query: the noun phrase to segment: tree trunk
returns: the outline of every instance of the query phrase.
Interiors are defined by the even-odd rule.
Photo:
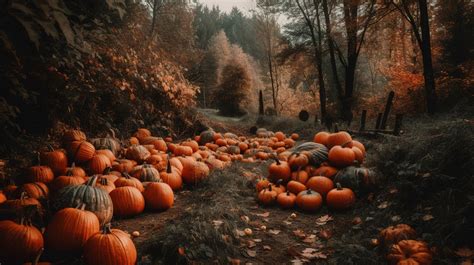
[[[423,70],[425,85],[425,89],[427,104],[427,110],[429,114],[434,114],[436,110],[436,101],[435,84],[433,67],[432,62],[431,48],[430,33],[428,12],[427,1],[425,0],[419,0],[420,18],[420,24],[422,36],[422,40],[421,46],[423,62]]]
[[[347,38],[347,65],[345,71],[345,86],[344,97],[342,101],[342,120],[348,121],[352,119],[352,97],[355,81],[355,73],[357,62],[357,56],[358,58],[357,49],[357,37],[358,21],[357,23],[358,15],[358,4],[353,2],[352,0],[344,0],[344,18],[346,30]]]
[[[154,0],[153,3],[152,17],[152,21],[150,33],[150,37],[153,37],[155,27],[156,23],[156,19],[158,8],[158,1],[161,1],[159,0]]]
[[[325,19],[326,29],[326,36],[327,38],[329,51],[331,68],[332,71],[333,81],[335,84],[337,93],[339,98],[342,98],[343,94],[343,92],[341,84],[339,78],[335,56],[335,50],[333,41],[331,35],[331,26],[329,13],[328,8],[327,0],[323,0],[322,3],[323,7],[323,11]]]
[[[275,82],[273,74],[273,68],[271,56],[270,52],[268,52],[268,65],[270,73],[271,84],[272,88],[272,95],[273,105],[275,113],[276,113],[277,105],[276,90],[275,86]]]

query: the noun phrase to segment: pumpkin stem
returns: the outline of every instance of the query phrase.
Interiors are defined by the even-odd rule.
[[[48,143],[47,146],[51,152],[55,150],[54,149],[51,144]]]
[[[40,258],[42,255],[44,251],[44,248],[41,248],[38,252],[38,253],[33,262],[32,265],[37,265],[39,262]]]
[[[98,175],[94,175],[87,181],[86,185],[89,186],[95,186],[98,179]]]
[[[307,189],[307,194],[311,194],[312,192],[312,190],[311,189]]]
[[[286,195],[289,196],[290,195],[290,191],[287,190]]]
[[[102,234],[111,234],[111,224],[110,222],[106,224],[105,223],[102,229]]]
[[[103,172],[103,175],[109,175],[112,169],[111,167],[106,167]]]
[[[272,187],[271,183],[268,187],[268,190],[271,191],[272,191]]]
[[[131,177],[129,173],[124,171],[123,173],[122,171],[122,175],[127,179],[130,179]]]
[[[168,153],[167,160],[167,164],[166,173],[170,174],[171,173],[172,173],[170,161],[170,157]]]
[[[109,132],[111,133],[111,138],[115,139],[116,138],[115,131],[111,128],[109,128]]]
[[[336,184],[337,190],[342,190],[343,189],[340,183],[338,181]]]
[[[78,203],[78,205],[74,208],[79,209],[84,211],[86,206],[86,204],[82,202]]]

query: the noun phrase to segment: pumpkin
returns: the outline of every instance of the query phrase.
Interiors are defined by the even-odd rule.
[[[182,180],[187,184],[196,184],[205,178],[209,175],[209,167],[204,163],[199,161],[195,161],[193,158],[185,157],[179,157],[178,159],[180,160],[183,166],[182,175]]]
[[[163,181],[165,183],[169,185],[172,189],[174,191],[180,190],[182,187],[182,183],[183,183],[181,175],[178,172],[178,170],[172,167],[169,159],[168,158],[167,163],[166,171],[160,172],[160,177]]]
[[[354,205],[355,201],[355,195],[353,191],[347,188],[342,188],[342,186],[338,183],[336,183],[336,188],[329,191],[326,197],[326,202],[329,208],[330,208],[338,210],[344,210],[350,208]]]
[[[66,154],[62,151],[58,150],[52,150],[54,151],[44,152],[40,154],[42,164],[47,166],[51,168],[51,169],[55,175],[61,175],[66,173],[68,162]]]
[[[275,137],[279,140],[277,141],[283,141],[286,137],[286,136],[283,132],[279,131],[275,133]]]
[[[297,195],[296,200],[296,205],[301,209],[305,211],[311,212],[315,212],[321,208],[322,204],[322,196],[317,192],[313,191],[309,189],[301,192]]]
[[[2,208],[10,210],[18,214],[22,212],[24,208],[35,207],[36,207],[41,214],[42,210],[42,206],[40,202],[37,199],[28,197],[27,193],[26,192],[22,192],[20,196],[20,198],[7,200],[2,204]]]
[[[291,176],[291,171],[290,167],[287,162],[278,160],[279,159],[275,159],[275,162],[270,165],[269,168],[269,179],[274,182],[278,182],[276,181],[281,180],[284,182],[288,182],[290,180]]]
[[[307,156],[309,160],[309,164],[315,166],[319,166],[324,162],[328,160],[328,148],[325,146],[321,144],[310,142],[306,142],[292,149],[293,152],[299,152],[306,155]]]
[[[183,166],[181,162],[178,158],[174,157],[173,157],[169,159],[171,166],[175,168],[180,172],[184,171],[183,170]]]
[[[296,196],[288,191],[286,192],[280,193],[277,197],[277,202],[280,207],[284,209],[289,209],[294,207],[296,199]]]
[[[27,175],[26,180],[29,182],[39,182],[48,183],[54,180],[54,174],[52,170],[47,166],[33,166],[29,168],[28,169],[26,175]]]
[[[85,209],[94,213],[98,218],[101,225],[102,225],[111,221],[113,214],[113,205],[109,194],[105,191],[95,186],[98,179],[98,175],[90,177],[85,184],[76,186],[68,186],[61,189],[54,197],[51,205],[54,211],[70,207],[75,207],[79,204],[85,204]]]
[[[169,185],[165,183],[158,182],[156,183],[149,183],[146,187],[143,193],[145,200],[147,208],[154,210],[166,210],[172,207],[174,202],[174,195],[173,191]]]
[[[222,147],[223,146],[227,146],[227,141],[225,139],[221,138],[220,138],[216,140],[215,139],[215,144],[217,144],[217,145]]]
[[[109,158],[105,155],[101,154],[95,154],[90,160],[88,164],[89,172],[91,175],[96,174],[102,174],[105,170],[107,168],[111,167],[111,162]]]
[[[210,169],[217,169],[221,170],[225,168],[226,165],[225,162],[219,159],[216,159],[214,156],[209,158],[204,162],[209,166]]]
[[[362,164],[364,160],[364,155],[362,151],[357,147],[353,147],[350,149],[354,152],[355,158],[355,160],[360,164]]]
[[[303,170],[299,170],[295,172],[292,172],[291,179],[299,182],[303,184],[307,184],[306,183],[309,178],[309,176],[307,172]]]
[[[350,166],[352,167],[347,167],[338,171],[338,172],[334,177],[333,181],[337,183],[338,181],[342,187],[350,188],[352,190],[356,193],[358,193],[365,190],[369,190],[376,185],[376,178],[374,172],[366,168],[360,167],[356,167]]]
[[[388,254],[387,258],[390,264],[405,265],[431,265],[433,257],[431,252],[429,248],[426,243],[422,241],[412,240],[402,240],[396,244],[392,245]]]
[[[334,184],[332,180],[326,177],[322,176],[314,176],[309,179],[306,184],[307,188],[312,190],[318,192],[321,196],[326,197],[327,194],[334,188]]]
[[[123,175],[123,177],[118,178],[114,183],[116,187],[116,188],[128,186],[137,188],[140,192],[143,192],[144,190],[143,184],[136,178],[130,176],[128,173],[124,172]]]
[[[352,140],[348,145],[348,147],[355,147],[359,148],[362,152],[365,157],[366,154],[366,150],[364,145],[360,142],[356,140]]]
[[[240,150],[238,146],[232,145],[233,146],[229,146],[227,149],[227,153],[232,154],[240,154],[241,151]]]
[[[40,200],[41,199],[47,199],[49,196],[49,190],[45,183],[39,182],[35,182],[31,183],[27,183],[23,185],[22,184],[21,191],[27,193],[28,197]]]
[[[101,175],[99,181],[101,178],[106,179],[107,179],[107,181],[112,183],[113,185],[117,179],[121,176],[121,173],[116,171],[111,171],[111,169],[112,168],[108,167],[103,171],[105,172]]]
[[[352,139],[352,138],[349,133],[348,133],[344,131],[340,131],[335,133],[330,134],[327,140],[327,147],[330,149],[335,146],[345,146],[351,143]]]
[[[3,191],[0,191],[0,204],[1,204],[7,200],[7,198],[5,194],[4,195]]]
[[[96,150],[96,154],[99,154],[104,155],[109,158],[111,165],[116,159],[116,158],[113,152],[108,149],[99,149],[101,150]]]
[[[296,169],[304,167],[309,164],[309,159],[307,155],[306,154],[302,154],[298,152],[294,152],[296,153],[292,153],[288,158],[288,163],[292,169]]]
[[[23,217],[19,224],[10,220],[0,221],[0,261],[6,264],[15,264],[34,260],[37,254],[44,246],[43,236],[39,230],[28,221],[25,221]]]
[[[112,165],[112,169],[115,171],[121,172],[125,172],[130,173],[136,165],[137,164],[136,161],[125,159],[117,159]]]
[[[380,232],[379,237],[381,243],[386,246],[391,246],[389,245],[395,244],[402,240],[415,239],[416,237],[416,231],[410,226],[406,224],[398,224],[394,226],[390,226],[384,229]]]
[[[67,154],[68,152],[68,157],[72,159],[72,161],[74,161],[80,163],[86,162],[89,160],[94,156],[95,152],[95,147],[90,143],[86,141],[75,141],[70,143],[66,146]]]
[[[129,145],[139,145],[139,141],[138,138],[131,136],[133,137],[130,137],[128,141]]]
[[[153,145],[154,149],[158,150],[159,151],[166,152],[168,148],[166,143],[162,138],[158,137],[146,137],[141,143],[144,145]]]
[[[328,140],[330,133],[322,131],[323,132],[319,132],[314,135],[313,142],[327,146],[328,146]]]
[[[95,138],[91,140],[91,142],[97,150],[98,149],[103,149],[111,151],[114,156],[115,156],[119,154],[121,150],[121,146],[119,142],[115,138],[115,136],[113,130],[111,130],[113,134],[112,133],[112,137],[99,138]]]
[[[108,180],[108,179],[101,176],[102,177],[99,177],[97,182],[96,183],[96,187],[97,187],[109,193],[115,189],[115,187],[114,183]]]
[[[243,153],[249,148],[248,144],[244,143],[245,142],[240,142],[238,145],[239,149],[241,152],[242,153]]]
[[[268,187],[270,185],[270,181],[269,183],[268,179],[264,178],[259,178],[261,179],[257,180],[256,187],[257,192],[259,192],[264,189]]]
[[[65,175],[68,176],[85,177],[86,177],[86,173],[83,168],[75,166],[75,165],[74,161],[71,166],[66,169],[66,171]]]
[[[287,190],[290,192],[294,194],[298,194],[302,191],[308,190],[307,189],[307,188],[304,184],[294,180],[292,180],[288,182],[287,186]]]
[[[330,149],[329,154],[329,160],[331,164],[339,168],[346,167],[353,165],[356,157],[354,152],[351,148],[339,146],[335,146]]]
[[[299,134],[295,133],[292,133],[290,137],[291,139],[295,141],[299,139],[300,135],[299,137]]]
[[[141,163],[147,159],[151,154],[148,150],[147,148],[142,145],[133,145],[128,148],[126,152],[126,158],[129,159],[133,160],[139,163]]]
[[[199,149],[199,145],[196,141],[192,140],[188,140],[183,142],[182,141],[181,146],[187,146],[191,147],[193,153],[198,151]]]
[[[50,186],[52,191],[55,192],[67,186],[71,186],[80,185],[85,183],[86,179],[85,177],[76,176],[72,175],[66,175],[64,176],[60,176],[56,178],[51,182]]]
[[[41,257],[42,253],[43,255],[44,248],[41,248],[38,252],[35,259],[31,262],[23,263],[23,265],[53,265],[53,263],[49,262],[41,262],[39,261]]]
[[[84,246],[84,258],[87,264],[92,265],[135,265],[137,258],[137,252],[134,244],[129,235],[121,230],[117,229],[110,229],[109,225],[103,227],[101,232],[95,234],[88,239]]]
[[[76,141],[84,141],[86,140],[86,136],[83,131],[77,130],[69,130],[65,131],[62,138],[63,142],[64,143],[68,143]]]
[[[160,175],[158,170],[156,169],[151,165],[147,164],[137,166],[132,170],[131,175],[136,178],[143,182],[155,182],[160,180]]]
[[[72,255],[76,255],[81,253],[84,245],[91,236],[98,232],[100,228],[98,219],[94,213],[84,210],[84,204],[81,209],[73,208],[66,208],[59,211],[54,215],[47,226],[44,234],[45,242],[47,249],[56,253]]]
[[[276,184],[271,183],[270,186],[272,186],[272,190],[274,190],[277,194],[277,195],[286,191],[286,190],[285,186],[281,184],[283,182],[280,180],[278,180]]]
[[[145,200],[141,192],[137,188],[129,186],[122,186],[124,187],[119,187],[113,190],[109,194],[111,198],[113,203],[114,213],[115,216],[124,217],[129,217],[134,216],[144,211],[145,205]]]
[[[204,145],[208,143],[210,143],[214,141],[214,136],[215,132],[211,129],[209,129],[202,132],[201,133],[199,139],[199,143],[200,145]]]
[[[330,166],[320,166],[312,172],[311,173],[316,176],[323,176],[333,179],[336,174],[338,171],[338,169],[334,167]]]
[[[148,129],[144,128],[140,128],[132,135],[135,137],[141,142],[142,141],[146,138],[151,136],[151,132]]]
[[[276,201],[276,197],[278,196],[277,192],[273,190],[271,185],[266,188],[262,190],[258,193],[258,201],[263,205],[267,205],[265,206],[271,205]]]
[[[177,156],[191,156],[193,154],[193,150],[190,146],[186,146],[180,145],[178,147],[177,145],[173,152],[174,155]]]

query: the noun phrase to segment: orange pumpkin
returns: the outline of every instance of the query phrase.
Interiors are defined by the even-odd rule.
[[[99,154],[104,155],[109,158],[111,164],[112,163],[116,160],[116,158],[114,154],[111,150],[107,149],[99,149],[101,150],[96,150],[96,154]]]
[[[110,168],[111,166],[111,162],[109,158],[106,155],[102,154],[95,154],[90,160],[88,164],[89,171],[90,175],[98,174],[102,174],[104,172],[106,168]]]
[[[182,182],[183,184],[182,178],[177,169],[176,169],[172,167],[169,159],[168,158],[167,163],[166,171],[160,172],[160,176],[164,183],[168,184],[172,189],[174,191],[180,190],[182,187]]]
[[[29,182],[40,182],[47,183],[51,182],[54,178],[54,174],[52,170],[47,166],[31,166],[27,171],[27,175],[26,180]]]
[[[327,140],[327,147],[330,149],[335,146],[345,146],[351,143],[352,139],[352,138],[349,133],[348,133],[344,131],[339,131],[341,132],[338,132],[330,134]]]
[[[140,192],[143,192],[144,190],[143,184],[136,178],[130,176],[128,173],[124,172],[123,175],[123,177],[117,179],[114,183],[117,188],[121,187],[125,187],[128,186],[137,188]]]
[[[303,170],[299,170],[297,171],[292,173],[291,179],[299,182],[303,184],[307,184],[306,183],[309,178],[309,176],[307,172]]]
[[[289,181],[287,185],[287,190],[294,194],[298,194],[302,191],[308,190],[307,189],[307,187],[303,184],[297,181],[293,180],[291,181]]]
[[[290,137],[291,139],[295,140],[295,141],[299,139],[300,135],[299,137],[299,134],[295,133],[292,133]]]
[[[355,201],[355,196],[354,192],[350,189],[346,188],[342,188],[340,184],[336,183],[337,188],[333,189],[327,194],[326,198],[326,202],[329,208],[335,209],[338,210],[344,210],[350,208],[354,205]]]
[[[269,187],[262,190],[258,193],[258,200],[262,205],[266,205],[266,206],[274,204],[275,200],[276,202],[277,192],[273,190],[271,184]]]
[[[72,161],[74,161],[80,163],[86,162],[92,158],[94,156],[95,152],[95,148],[90,142],[84,141],[75,141],[70,143],[66,146],[67,154],[68,152],[68,157],[72,159]]]
[[[144,128],[140,128],[132,135],[135,137],[141,142],[142,141],[146,138],[151,136],[151,132],[148,129]]]
[[[299,208],[305,211],[311,212],[315,212],[319,210],[321,207],[323,202],[320,194],[310,189],[301,192],[297,195],[296,199],[296,203]]]
[[[102,231],[90,237],[84,246],[84,258],[87,264],[108,265],[135,265],[137,258],[137,252],[134,244],[129,235],[121,230],[115,229],[111,229],[108,225],[104,227]]]
[[[113,163],[112,168],[114,171],[130,173],[133,169],[137,163],[136,161],[125,159],[118,159]]]
[[[34,260],[37,254],[43,247],[44,243],[42,234],[37,228],[31,225],[28,221],[26,222],[22,219],[21,223],[19,224],[9,220],[0,221],[0,260],[6,264],[15,264]]]
[[[54,150],[49,152],[44,152],[40,154],[42,164],[50,167],[55,175],[61,175],[66,173],[67,166],[68,162],[66,154],[62,151],[58,150]]]
[[[366,150],[364,145],[360,142],[356,140],[352,140],[348,145],[348,147],[355,147],[359,148],[362,152],[365,157],[366,154]]]
[[[27,193],[28,197],[40,200],[41,199],[47,199],[49,196],[49,190],[45,183],[39,182],[34,182],[32,183],[27,183],[23,185],[22,186],[21,191]]]
[[[193,154],[193,150],[190,146],[186,146],[180,145],[178,146],[177,146],[173,152],[175,156],[191,156]]]
[[[73,255],[81,253],[84,245],[89,238],[96,233],[99,232],[99,221],[96,215],[91,212],[83,210],[83,205],[81,209],[71,208],[65,208],[57,212],[53,217],[47,226],[44,234],[45,242],[47,249],[56,253]]]
[[[199,150],[199,146],[198,142],[197,142],[193,140],[188,140],[181,143],[182,146],[187,146],[191,147],[193,153],[198,151]]]
[[[328,146],[328,139],[330,135],[330,133],[322,131],[323,132],[320,132],[316,133],[313,139],[313,142],[318,143],[323,145]]]
[[[69,143],[75,141],[84,141],[86,140],[86,136],[83,131],[71,129],[73,130],[68,130],[64,132],[63,137],[62,136],[63,143]]]
[[[109,181],[107,178],[101,177],[97,180],[96,185],[97,187],[109,193],[115,189],[116,188],[113,182]]]
[[[277,159],[275,159],[275,162],[270,165],[269,168],[269,179],[274,182],[278,182],[276,181],[281,180],[284,182],[288,182],[290,180],[291,176],[291,171],[290,167],[288,163],[284,161],[280,161]]]
[[[405,265],[431,265],[433,257],[431,252],[429,248],[426,243],[422,241],[412,240],[403,240],[395,244],[394,243],[391,247],[387,258],[390,264]]]
[[[173,191],[169,185],[165,183],[158,182],[154,183],[149,183],[146,187],[143,193],[145,200],[147,208],[154,210],[166,210],[172,207],[174,202],[174,195]]]
[[[279,131],[275,133],[275,137],[276,137],[278,141],[283,141],[286,137],[286,136],[283,132]]]
[[[129,217],[134,216],[144,211],[145,205],[145,200],[141,192],[137,188],[129,186],[123,186],[115,189],[110,192],[110,196],[112,200],[114,209],[114,215],[121,217]]]
[[[285,193],[280,193],[277,197],[277,202],[280,207],[284,209],[289,209],[294,207],[296,199],[296,196],[288,191]]]
[[[304,167],[309,164],[309,159],[307,155],[306,154],[302,154],[298,152],[295,152],[288,157],[288,163],[292,169],[296,169]]]
[[[353,147],[351,148],[354,153],[355,157],[355,160],[360,164],[362,164],[364,160],[364,155],[362,151],[357,147]]]
[[[338,145],[331,148],[328,155],[329,162],[333,165],[337,167],[347,167],[353,165],[356,157],[354,152],[351,148],[347,148]]]
[[[268,180],[269,179],[263,178],[259,178],[261,179],[257,180],[256,187],[257,192],[259,192],[264,189],[269,187],[270,183]]]
[[[402,240],[413,239],[417,238],[416,237],[416,231],[410,226],[406,224],[398,224],[394,226],[390,226],[386,228],[381,231],[379,236],[380,240],[381,243],[386,246],[390,246],[391,244],[395,244]]]
[[[71,166],[66,169],[65,175],[69,176],[84,177],[86,176],[86,173],[83,168],[75,166],[75,165],[74,161]]]
[[[320,167],[313,171],[312,174],[316,176],[323,176],[333,179],[336,174],[337,174],[338,170],[337,168],[329,166],[320,166]]]
[[[318,192],[321,196],[326,197],[327,194],[334,188],[334,184],[332,180],[326,177],[322,176],[314,176],[309,179],[306,184],[307,188],[312,190]]]

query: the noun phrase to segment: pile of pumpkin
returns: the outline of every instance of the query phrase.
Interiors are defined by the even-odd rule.
[[[87,139],[84,133],[78,130],[67,130],[63,136],[63,149],[59,149],[42,152],[38,155],[38,165],[29,167],[19,181],[22,185],[9,184],[0,191],[0,209],[2,216],[10,220],[0,221],[0,262],[16,264],[33,260],[44,246],[47,253],[57,257],[64,256],[69,257],[83,254],[88,264],[134,264],[136,259],[136,251],[133,243],[127,234],[117,229],[110,229],[109,224],[113,216],[121,218],[137,216],[146,209],[161,211],[169,209],[174,204],[174,191],[180,190],[184,184],[193,185],[205,179],[212,168],[222,169],[233,160],[243,158],[233,150],[234,146],[246,147],[236,136],[231,134],[223,136],[212,131],[202,133],[203,138],[211,136],[211,140],[199,146],[201,136],[178,143],[173,143],[170,137],[164,139],[152,136],[148,129],[139,129],[126,143],[122,143],[113,136],[93,139]],[[44,234],[34,226],[42,226],[47,219]],[[227,143],[224,151],[222,140]],[[37,209],[31,214],[32,208]]]
[[[366,152],[364,145],[358,141],[352,139],[351,135],[343,131],[334,133],[322,132],[315,134],[313,141],[304,143],[294,148],[275,153],[272,157],[275,161],[268,167],[268,177],[258,180],[256,187],[259,202],[265,206],[277,204],[283,208],[292,208],[296,206],[304,211],[315,212],[321,208],[324,201],[330,209],[341,210],[351,208],[355,201],[355,193],[370,187],[374,183],[373,173],[366,168],[360,166],[364,160]],[[288,138],[282,133],[276,136],[283,141]]]
[[[416,232],[413,228],[406,224],[399,224],[384,229],[380,232],[379,241],[375,240],[375,244],[381,244],[381,250],[385,252],[389,264],[403,265],[407,264],[430,265],[433,258],[432,253],[426,242],[417,240]]]

